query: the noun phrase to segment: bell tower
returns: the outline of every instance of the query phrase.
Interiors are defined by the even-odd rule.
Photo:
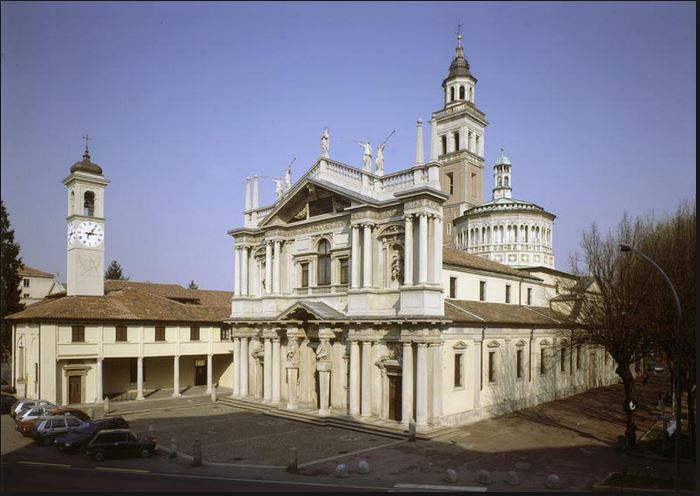
[[[453,229],[452,221],[466,210],[483,203],[484,145],[484,136],[485,128],[488,124],[485,114],[476,107],[476,87],[477,79],[471,74],[469,62],[465,59],[460,28],[457,35],[457,47],[447,76],[442,82],[444,105],[442,109],[433,113],[431,121],[430,160],[440,162],[440,178],[441,190],[450,196],[443,206],[444,220],[444,239],[446,244],[455,242],[456,234]]]
[[[91,161],[87,142],[90,138],[85,135],[86,145],[82,160],[74,164],[70,169],[70,174],[63,181],[68,193],[67,238],[67,296],[104,296],[104,242],[105,232],[104,203],[105,189],[109,182],[102,174],[102,168]]]

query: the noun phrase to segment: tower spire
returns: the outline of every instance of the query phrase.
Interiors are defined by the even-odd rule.
[[[92,137],[91,139],[87,133],[86,134],[83,138],[85,141],[85,149],[83,157],[88,159],[90,158],[89,151],[88,141],[92,139]]]

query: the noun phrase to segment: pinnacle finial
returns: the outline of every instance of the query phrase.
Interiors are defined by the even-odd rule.
[[[458,48],[462,48],[462,44],[461,25],[462,27],[461,21],[460,21],[457,26],[457,34]]]
[[[91,139],[87,133],[86,134],[83,138],[85,141],[85,149],[83,157],[86,158],[90,158],[89,151],[88,141],[92,139],[92,137]]]

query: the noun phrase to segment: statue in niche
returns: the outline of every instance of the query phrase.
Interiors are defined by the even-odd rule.
[[[324,158],[329,158],[329,131],[327,127],[323,129],[323,132],[321,138],[321,157]]]
[[[400,285],[403,284],[403,267],[402,258],[398,252],[395,252],[393,259],[391,263],[391,277],[392,281],[397,281]]]
[[[286,356],[287,362],[287,367],[291,368],[298,367],[299,359],[299,346],[296,338],[292,338],[288,340]]]

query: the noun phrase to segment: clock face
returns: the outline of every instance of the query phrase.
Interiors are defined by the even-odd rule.
[[[104,238],[104,233],[102,227],[94,221],[83,221],[76,227],[75,234],[76,238],[86,247],[93,248],[100,246]]]
[[[67,227],[67,242],[68,246],[72,246],[74,243],[76,239],[76,230],[77,224],[70,222]]]

